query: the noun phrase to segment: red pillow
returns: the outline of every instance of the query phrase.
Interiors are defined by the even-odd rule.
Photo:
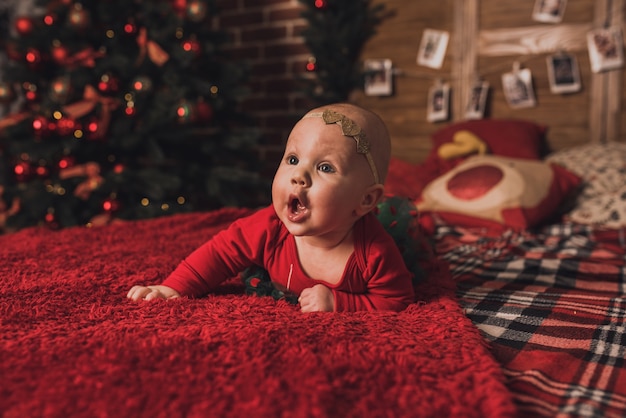
[[[497,230],[508,228],[519,230],[538,225],[556,212],[560,204],[579,186],[581,179],[561,166],[533,160],[506,158],[497,156],[485,155],[471,157],[448,172],[434,180],[425,187],[421,196],[417,201],[417,207],[421,215],[429,214],[440,218],[448,224],[469,227],[492,227]]]
[[[412,200],[417,199],[425,186],[441,174],[436,164],[432,164],[432,160],[428,160],[421,164],[413,164],[397,158],[392,157],[385,183],[385,194],[389,196],[397,196],[406,197]]]
[[[470,131],[487,144],[490,154],[507,157],[526,159],[541,159],[544,155],[546,150],[545,135],[547,127],[527,121],[511,119],[482,119],[480,120],[469,120],[448,125],[432,134],[433,150],[436,156],[437,149],[444,143],[453,142],[454,133],[463,130]]]

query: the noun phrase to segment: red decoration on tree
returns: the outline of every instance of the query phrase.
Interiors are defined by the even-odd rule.
[[[47,26],[51,26],[56,23],[57,18],[56,15],[52,14],[48,14],[43,17],[44,24],[46,24]]]
[[[327,5],[327,4],[326,0],[315,0],[314,3],[315,7],[319,9],[322,9],[326,7]]]
[[[137,92],[146,92],[151,91],[152,87],[152,80],[147,76],[138,76],[133,80],[132,85],[133,89]]]
[[[315,57],[310,57],[306,65],[306,70],[310,72],[311,72],[315,71],[317,67],[316,65],[316,61]]]
[[[34,25],[33,20],[29,17],[18,17],[15,21],[15,28],[18,33],[22,36],[28,35],[32,32]]]
[[[74,158],[71,156],[64,156],[59,160],[58,165],[59,169],[63,170],[74,166],[75,162]]]
[[[98,118],[96,117],[91,117],[85,126],[87,133],[88,140],[89,139],[94,140],[101,139],[101,135],[99,133],[100,126],[100,122]]]
[[[139,31],[136,41],[140,49],[139,55],[136,62],[136,65],[141,64],[147,55],[152,62],[159,67],[165,64],[170,59],[169,54],[154,41],[148,39],[146,27],[142,27]]]
[[[116,199],[113,197],[112,197],[105,199],[103,202],[102,207],[105,212],[109,212],[111,213],[116,211],[119,210],[120,206],[120,202]]]
[[[109,73],[105,73],[107,74],[102,75],[98,84],[98,89],[103,93],[113,94],[118,91],[119,87],[119,82],[117,78]]]
[[[93,162],[74,166],[69,166],[66,168],[60,170],[59,175],[60,179],[66,179],[76,177],[82,177],[85,179],[79,184],[78,184],[74,190],[73,194],[80,199],[85,200],[89,199],[91,193],[95,190],[102,184],[104,180],[100,173],[100,164]]]
[[[51,229],[57,229],[61,226],[60,225],[55,214],[53,209],[49,209],[49,210],[44,217],[44,221],[45,225]]]
[[[34,102],[35,101],[39,98],[37,86],[34,84],[29,82],[25,82],[22,84],[22,88],[24,93],[25,98],[30,102]]]
[[[137,33],[138,29],[137,24],[136,26],[135,22],[127,22],[124,26],[124,32],[129,35],[131,35]]]
[[[25,55],[25,59],[28,63],[33,65],[38,64],[41,60],[41,55],[40,51],[34,48],[29,48],[26,53]]]
[[[44,179],[48,177],[50,173],[50,171],[48,167],[44,165],[39,165],[35,170],[36,175],[39,177]]]
[[[69,52],[67,48],[59,43],[58,45],[54,45],[51,50],[51,55],[53,60],[57,63],[62,63],[66,60],[69,55]]]
[[[58,120],[56,124],[58,132],[58,134],[62,136],[66,136],[71,134],[75,131],[76,127],[76,121],[70,118],[63,116]]]
[[[200,55],[201,51],[201,47],[199,42],[194,38],[186,40],[184,40],[181,44],[181,45],[184,51],[193,53],[196,56]]]
[[[14,167],[14,172],[17,182],[24,182],[28,181],[31,177],[32,173],[32,169],[30,163],[26,161],[19,161]]]
[[[40,137],[44,137],[49,133],[50,129],[50,125],[49,121],[43,115],[38,115],[34,117],[32,124],[33,130],[36,136]]]

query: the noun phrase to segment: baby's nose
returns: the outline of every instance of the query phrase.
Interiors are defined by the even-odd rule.
[[[291,182],[294,185],[306,186],[306,185],[310,184],[310,177],[306,171],[304,170],[295,170],[292,175]]]

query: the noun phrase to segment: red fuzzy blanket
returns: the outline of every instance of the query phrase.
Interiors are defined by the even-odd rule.
[[[245,295],[241,284],[233,279],[208,298],[132,303],[124,297],[131,284],[160,282],[185,255],[237,218],[250,212],[242,208],[112,225],[95,229],[73,228],[55,232],[35,227],[0,237],[0,410],[3,417],[43,416],[48,417],[84,416],[251,417],[497,417],[514,415],[514,407],[497,363],[489,354],[482,337],[458,306],[446,268],[418,288],[420,300],[403,312],[301,314],[297,308],[281,301]]]

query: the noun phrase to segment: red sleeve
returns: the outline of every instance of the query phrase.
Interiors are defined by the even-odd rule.
[[[371,217],[368,221],[363,223],[356,235],[362,238],[355,245],[357,260],[350,275],[359,275],[366,283],[365,292],[353,292],[338,290],[333,290],[335,301],[335,311],[371,311],[380,310],[401,311],[415,301],[414,289],[411,274],[406,267],[401,254],[395,243],[375,217]]]
[[[225,230],[218,233],[184,259],[162,284],[176,290],[182,295],[198,297],[205,295],[224,281],[233,277],[252,264],[262,265],[265,252],[272,241],[272,225],[275,221],[275,213],[271,205],[247,217],[236,220]]]

